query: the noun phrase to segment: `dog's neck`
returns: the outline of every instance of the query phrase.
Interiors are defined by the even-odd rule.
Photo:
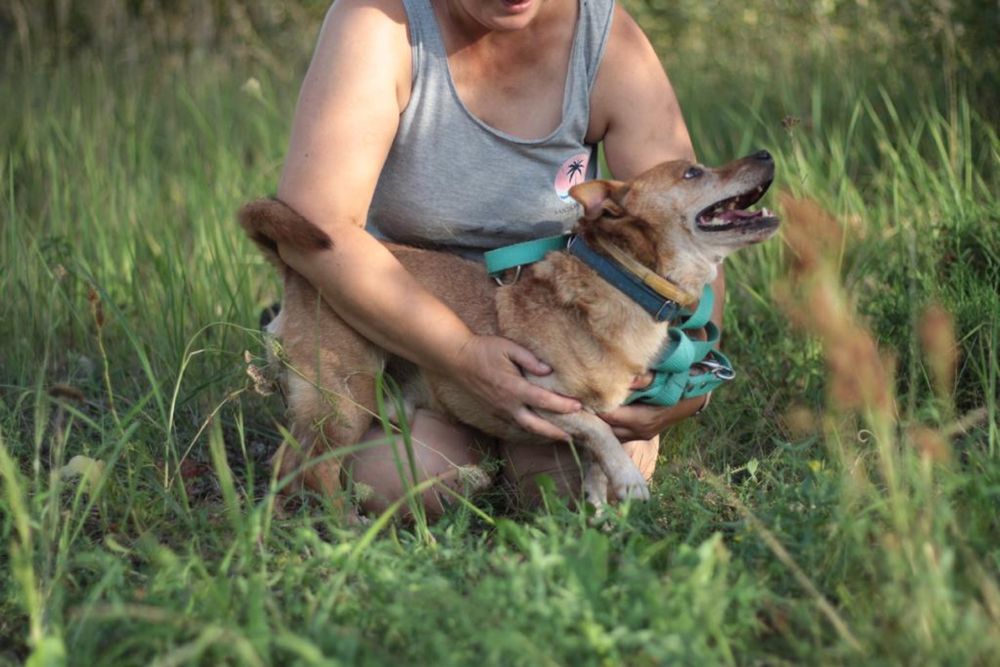
[[[544,260],[530,266],[520,281],[505,288],[517,294],[513,302],[528,302],[545,303],[564,314],[578,335],[587,335],[616,363],[637,373],[644,371],[655,359],[667,335],[668,322],[658,322],[639,304],[606,280],[580,259],[567,252],[549,253]]]
[[[718,274],[718,267],[724,258],[723,254],[706,253],[680,230],[674,230],[673,234],[658,233],[652,224],[641,218],[626,213],[620,216],[606,215],[597,220],[582,222],[576,232],[592,247],[599,250],[610,246],[634,259],[639,264],[677,286],[680,290],[695,299],[700,295],[705,285],[714,281]]]
[[[617,216],[606,213],[596,220],[581,220],[577,227],[577,234],[581,237],[592,247],[614,246],[636,260],[641,265],[661,275],[665,258],[661,257],[656,231],[651,224],[641,218],[627,214]]]
[[[714,282],[718,275],[719,267],[724,259],[724,254],[707,254],[697,247],[690,247],[679,251],[675,255],[673,260],[665,271],[663,275],[689,293],[700,295],[705,285]]]

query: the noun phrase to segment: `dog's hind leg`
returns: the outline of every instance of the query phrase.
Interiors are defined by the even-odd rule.
[[[341,460],[345,448],[359,443],[371,423],[376,410],[376,377],[385,365],[384,353],[373,346],[335,316],[323,317],[315,335],[301,326],[295,331],[282,331],[287,357],[284,379],[292,437],[284,443],[275,460],[282,477],[293,476],[290,490],[304,488],[336,502],[344,496],[340,482]]]

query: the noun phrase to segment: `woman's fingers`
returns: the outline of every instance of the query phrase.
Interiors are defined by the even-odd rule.
[[[660,406],[637,404],[620,407],[599,416],[612,427],[614,433],[621,441],[634,440],[647,440],[661,433],[665,428],[694,414],[705,402],[703,396],[684,400],[673,406]]]
[[[508,356],[515,364],[533,375],[546,375],[552,372],[552,368],[540,360],[530,351],[514,342],[505,339],[508,345],[506,352]]]
[[[652,382],[654,376],[652,372],[647,371],[634,377],[629,388],[632,390],[646,389]]]
[[[514,413],[514,419],[517,424],[526,430],[532,432],[549,439],[567,442],[570,440],[570,436],[557,427],[546,421],[526,407],[523,407]]]
[[[628,442],[638,440],[644,440],[639,435],[630,429],[622,427],[612,427],[612,431],[615,437],[621,442]]]
[[[524,381],[523,386],[522,398],[523,402],[532,407],[559,413],[572,413],[581,409],[582,405],[578,400],[553,392]]]
[[[664,407],[634,404],[634,405],[620,407],[610,412],[598,415],[611,426],[617,437],[621,440],[648,439],[658,434],[668,425],[677,420],[676,407]]]
[[[564,396],[537,386],[523,379],[517,389],[523,397],[524,402],[533,407],[560,413],[574,412],[581,409],[582,405],[578,400]],[[552,372],[552,368],[538,359],[532,352],[512,341],[503,339],[507,345],[507,355],[512,362],[529,373],[535,375],[546,375]]]
[[[564,396],[533,384],[524,378],[521,372],[522,369],[534,375],[544,375],[551,372],[551,368],[527,349],[508,339],[497,337],[481,337],[477,344],[482,348],[481,355],[477,355],[478,363],[476,371],[480,375],[479,383],[483,385],[493,385],[504,394],[499,403],[503,405],[510,405],[512,398],[517,404],[560,413],[567,413],[579,410],[582,406],[578,400]]]
[[[579,410],[583,407],[578,400],[564,396],[531,383],[522,375],[522,369],[535,376],[547,375],[552,369],[528,350],[508,339],[492,336],[478,336],[464,350],[463,362],[458,379],[483,401],[528,431],[556,440],[568,440],[567,434],[538,415],[532,409],[557,413],[571,413]]]

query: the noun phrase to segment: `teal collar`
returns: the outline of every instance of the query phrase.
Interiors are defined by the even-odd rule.
[[[540,261],[550,252],[566,249],[573,234],[560,234],[510,245],[485,252],[484,259],[489,275],[500,282],[500,274],[509,269],[520,269],[520,267]]]
[[[736,376],[729,359],[717,349],[720,337],[720,330],[710,319],[714,303],[714,291],[709,283],[704,289],[697,308],[693,311],[681,311],[681,322],[669,328],[667,341],[658,359],[652,366],[653,378],[648,386],[631,394],[626,400],[626,404],[641,403],[665,406],[675,405],[681,400],[705,395]],[[691,339],[687,332],[704,328],[706,340]]]
[[[522,266],[540,261],[550,252],[568,250],[590,266],[613,285],[635,299],[622,285],[626,285],[638,294],[640,285],[656,296],[645,295],[646,303],[638,302],[659,322],[679,315],[683,319],[677,327],[670,327],[666,345],[659,359],[653,366],[653,380],[649,386],[630,395],[626,400],[626,404],[635,402],[663,406],[674,405],[681,400],[704,395],[735,376],[731,362],[717,348],[720,333],[718,327],[709,320],[714,301],[714,294],[711,285],[706,285],[697,308],[692,312],[661,296],[613,260],[597,253],[578,237],[569,233],[520,243],[486,252],[484,258],[490,276],[500,282],[500,274],[509,269],[515,269],[519,272]],[[708,337],[704,342],[687,337],[686,331],[704,328]],[[599,266],[616,275],[614,279],[608,278]]]
[[[568,244],[568,251],[591,268],[606,281],[631,299],[653,317],[655,321],[662,322],[674,319],[680,310],[679,303],[660,294],[616,261],[594,250],[579,236],[572,236]]]
[[[489,275],[502,284],[500,274],[509,269],[520,271],[521,267],[542,260],[549,252],[567,250],[596,272],[606,281],[639,305],[658,322],[668,321],[678,314],[680,306],[676,301],[660,293],[641,278],[614,259],[591,248],[580,236],[573,234],[564,234],[519,243],[486,252],[484,257]]]

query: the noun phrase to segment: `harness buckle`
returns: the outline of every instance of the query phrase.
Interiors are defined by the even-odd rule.
[[[707,358],[693,365],[713,375],[720,380],[725,381],[729,381],[735,378],[735,371],[730,367],[711,358]]]

